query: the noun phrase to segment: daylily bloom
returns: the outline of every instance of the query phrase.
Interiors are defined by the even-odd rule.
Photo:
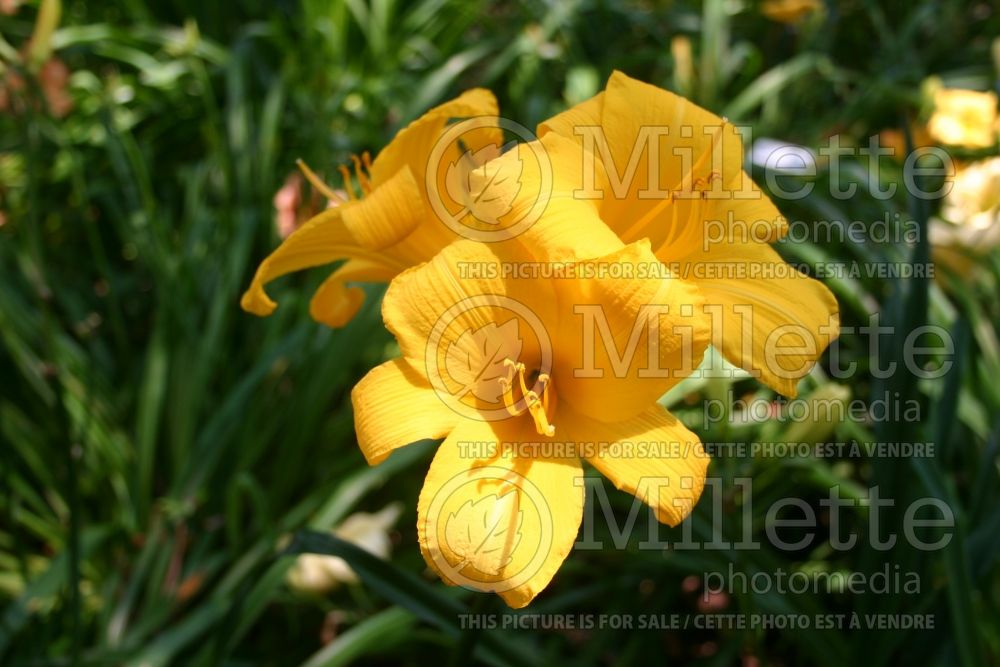
[[[743,145],[737,128],[719,117],[674,94],[615,72],[602,93],[540,124],[538,134],[543,140],[552,132],[581,143],[592,157],[586,169],[603,167],[609,177],[603,187],[597,179],[579,195],[597,199],[601,219],[627,244],[647,237],[656,258],[698,287],[713,318],[713,343],[728,361],[758,376],[761,381],[786,396],[795,396],[797,383],[839,332],[837,301],[823,284],[805,276],[783,261],[769,245],[787,234],[787,223],[772,203],[743,170]],[[779,360],[774,355],[779,345],[782,349]]]
[[[358,442],[370,465],[381,463],[395,449],[420,439],[443,438],[423,485],[418,507],[418,534],[424,559],[446,582],[498,593],[512,607],[524,607],[547,585],[571,549],[582,518],[584,498],[582,456],[618,486],[649,503],[659,520],[675,526],[690,512],[703,487],[708,460],[698,438],[655,401],[699,365],[709,342],[708,323],[700,312],[701,298],[691,283],[650,268],[661,267],[644,239],[625,245],[597,218],[595,204],[574,198],[563,177],[578,178],[581,150],[572,142],[550,138],[556,185],[544,215],[528,232],[500,244],[456,240],[428,262],[394,278],[383,301],[383,319],[396,338],[403,356],[373,369],[352,391]],[[528,265],[541,260],[569,261],[562,236],[574,220],[572,233],[592,256],[557,278],[504,276],[501,266]],[[626,447],[614,449],[624,443],[657,443],[659,455]],[[531,192],[533,179],[526,177],[521,190]],[[520,195],[512,214],[530,197]]]
[[[998,100],[996,93],[936,87],[933,92],[934,112],[927,124],[928,131],[932,138],[943,144],[971,148],[987,148],[997,146]]]
[[[387,282],[403,270],[428,259],[455,238],[455,233],[429,212],[425,183],[431,151],[451,119],[476,116],[496,116],[498,111],[495,97],[486,89],[474,89],[429,111],[400,131],[384,150],[372,161],[367,154],[353,157],[354,180],[346,167],[341,167],[347,200],[306,172],[313,182],[330,200],[340,204],[322,212],[297,229],[261,264],[241,301],[244,310],[260,316],[270,315],[278,305],[264,292],[264,285],[293,271],[344,261],[323,283],[311,300],[310,311],[313,318],[332,327],[342,326],[351,320],[363,302],[364,291],[348,284],[355,282]],[[495,136],[485,131],[463,137],[471,149],[479,150],[500,142]],[[456,162],[461,158],[456,145],[445,152],[444,159]]]

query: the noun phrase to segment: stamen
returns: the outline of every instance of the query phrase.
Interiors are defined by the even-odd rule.
[[[304,176],[311,185],[324,196],[328,199],[342,204],[346,201],[343,196],[336,192],[320,179],[318,175],[301,159],[297,159],[296,164]]]
[[[339,165],[338,169],[342,177],[344,184],[344,189],[348,196],[352,200],[357,199],[349,170],[345,165]]]
[[[519,365],[509,359],[504,359],[504,366],[509,370],[509,376],[506,378],[498,378],[503,391],[502,395],[506,409],[511,416],[516,416],[521,413],[517,411],[513,394],[513,376],[519,373],[518,369]]]
[[[542,405],[546,413],[549,414],[549,396],[550,392],[548,390],[551,384],[551,379],[549,375],[541,372],[538,376],[537,381],[540,386],[540,389],[542,401]]]
[[[372,165],[371,157],[369,151],[363,151],[361,158],[363,163],[366,171],[370,173]]]
[[[355,173],[363,193],[367,194],[371,192],[372,188],[371,183],[364,171],[361,161],[356,154],[352,154],[351,157],[354,165]]]

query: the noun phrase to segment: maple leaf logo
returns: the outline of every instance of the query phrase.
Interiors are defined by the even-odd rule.
[[[461,388],[453,394],[460,398],[471,391],[476,398],[490,404],[498,403],[503,390],[499,379],[507,377],[508,371],[504,363],[507,358],[516,362],[522,350],[523,341],[519,334],[518,319],[512,318],[502,325],[490,322],[479,328],[466,330],[447,348],[445,366],[449,376],[459,384]]]
[[[522,536],[523,511],[519,509],[518,493],[512,491],[501,496],[495,495],[485,496],[475,502],[468,500],[447,518],[444,529],[445,541],[451,551],[464,558],[455,568],[459,570],[468,565],[487,575],[498,576],[511,561]]]
[[[521,188],[520,178],[523,171],[523,161],[514,153],[502,160],[494,160],[501,154],[496,145],[490,144],[476,151],[469,150],[447,168],[445,184],[448,195],[464,207],[458,217],[468,212],[481,222],[491,225],[500,225],[500,219],[513,208],[513,202]]]

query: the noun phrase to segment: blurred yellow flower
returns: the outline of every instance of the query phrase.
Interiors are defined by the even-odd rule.
[[[771,20],[788,24],[799,23],[809,15],[821,9],[823,4],[818,0],[765,0],[760,7],[763,14]]]
[[[943,144],[971,148],[986,148],[995,146],[997,142],[997,125],[998,121],[997,108],[998,101],[996,93],[959,89],[937,88],[933,93],[934,111],[928,123],[928,132],[933,139]]]
[[[944,198],[941,214],[944,219],[955,224],[974,229],[984,229],[995,225],[1000,215],[1000,156],[969,164],[958,171],[953,180],[953,186]]]
[[[340,557],[317,554],[303,554],[298,556],[285,577],[291,588],[298,591],[323,594],[329,592],[344,583],[355,583],[359,580],[352,568]],[[389,532],[396,522],[401,512],[401,507],[397,502],[376,513],[358,512],[346,518],[342,524],[331,533],[336,536],[357,546],[382,559],[387,559],[391,551]]]
[[[905,132],[899,128],[887,128],[879,132],[879,145],[891,150],[890,157],[900,162],[904,162],[908,155],[906,136]],[[910,127],[910,138],[915,149],[931,145],[935,142],[931,140],[925,125],[914,123]]]
[[[758,376],[761,381],[784,395],[795,396],[798,380],[805,375],[839,331],[837,301],[825,286],[789,266],[769,245],[786,236],[787,222],[770,200],[742,169],[744,151],[737,127],[675,94],[614,72],[604,92],[540,124],[538,132],[544,141],[552,132],[579,142],[589,138],[580,128],[600,128],[602,132],[589,135],[590,149],[611,178],[622,180],[605,184],[598,200],[600,218],[627,244],[647,237],[657,258],[697,286],[713,316],[713,343],[730,362]],[[800,354],[774,359],[773,334],[795,326],[805,340]],[[635,159],[641,150],[648,156],[656,140],[658,160]],[[573,249],[578,256],[587,256],[585,247]]]
[[[241,301],[243,310],[262,316],[270,315],[278,305],[265,293],[264,286],[276,278],[292,272],[345,260],[322,284],[310,302],[310,312],[313,318],[332,327],[342,326],[351,320],[363,302],[364,294],[360,288],[349,286],[349,282],[386,282],[406,268],[427,260],[457,235],[429,212],[424,192],[427,163],[432,147],[451,119],[475,116],[496,116],[498,111],[494,94],[484,89],[475,89],[431,110],[399,132],[373,162],[366,154],[353,158],[357,193],[347,168],[341,166],[347,201],[319,182],[314,183],[330,200],[341,204],[324,211],[301,226],[262,262]],[[494,137],[479,133],[468,136],[471,149],[483,148],[498,141]],[[473,145],[480,138],[483,146]],[[457,156],[447,158],[457,162]]]

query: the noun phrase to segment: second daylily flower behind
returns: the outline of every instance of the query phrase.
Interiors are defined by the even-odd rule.
[[[363,301],[363,290],[348,284],[355,282],[385,283],[406,268],[427,260],[457,236],[428,210],[425,178],[431,152],[448,123],[454,118],[498,115],[497,103],[492,93],[484,89],[475,89],[431,110],[402,130],[372,162],[366,154],[354,158],[354,183],[347,168],[342,168],[348,200],[344,201],[333,191],[326,192],[335,205],[308,221],[287,238],[259,267],[241,302],[243,309],[256,315],[269,316],[278,305],[263,291],[266,284],[288,273],[345,260],[322,284],[311,301],[310,312],[314,319],[332,327],[342,326],[352,319]],[[500,143],[499,134],[486,131],[464,137],[478,151]],[[446,159],[457,160],[459,156],[448,153]]]

